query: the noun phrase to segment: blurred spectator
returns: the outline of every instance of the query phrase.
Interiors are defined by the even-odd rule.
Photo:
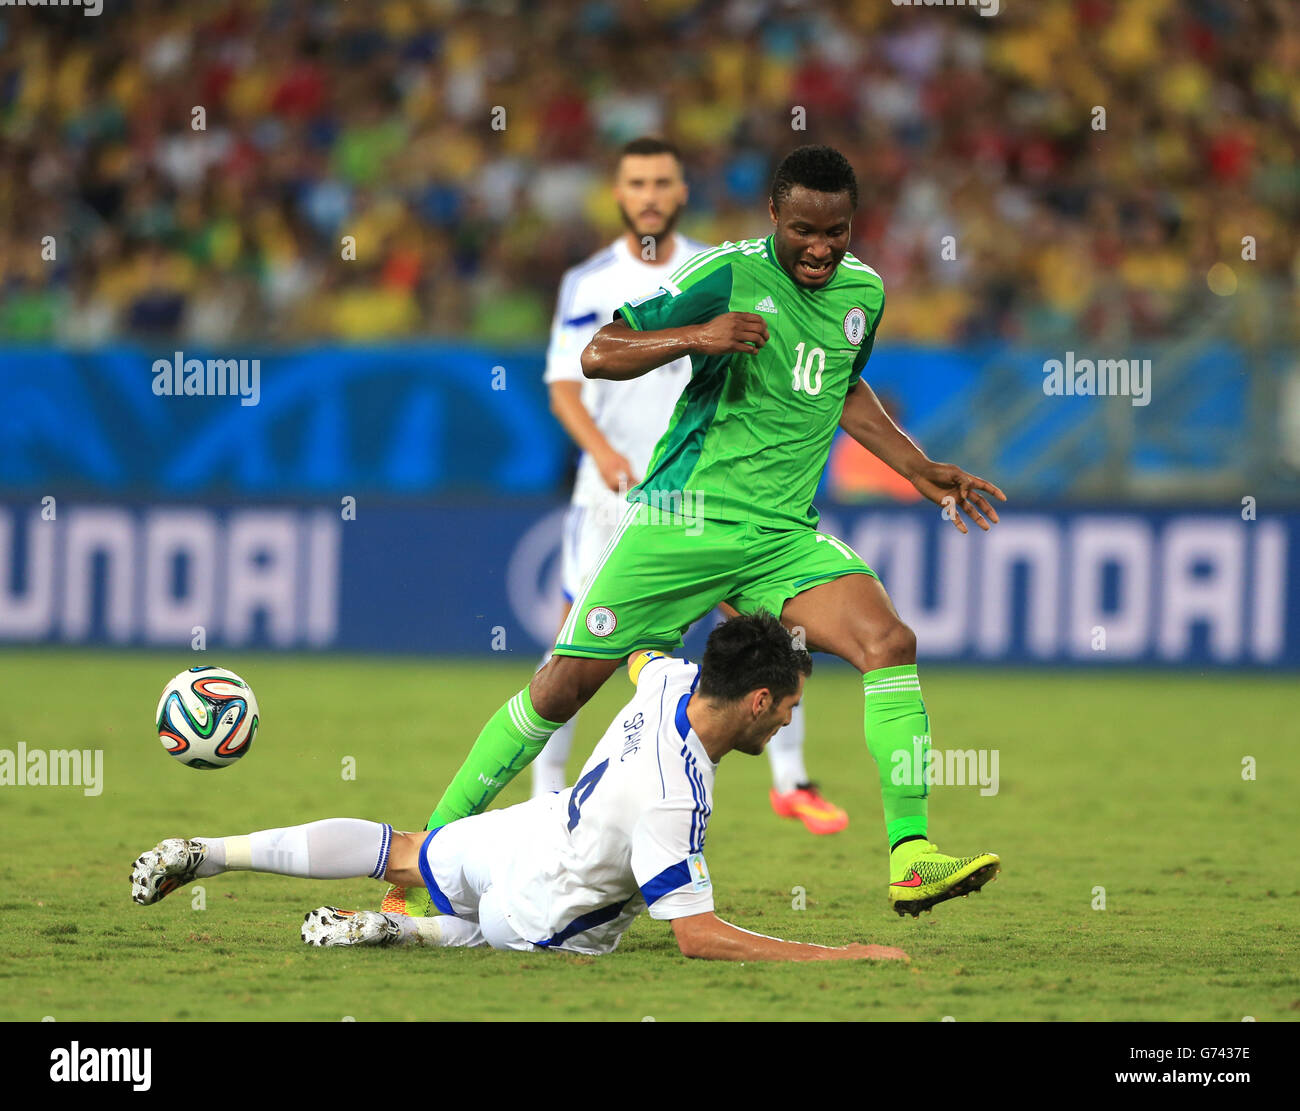
[[[692,195],[687,231],[710,241],[766,233],[764,199],[771,170],[793,144],[838,144],[856,165],[864,188],[852,249],[884,276],[889,300],[881,342],[1175,336],[1204,318],[1210,265],[1226,262],[1251,296],[1272,295],[1277,307],[1251,316],[1251,338],[1294,342],[1299,316],[1300,15],[1288,0],[1039,0],[984,19],[970,9],[783,0],[565,0],[555,3],[383,0],[348,5],[286,0],[120,0],[93,21],[19,7],[0,8],[0,336],[91,343],[122,334],[358,339],[438,333],[523,342],[543,339],[561,272],[614,234],[603,192],[609,153],[633,134],[665,132],[683,148]],[[1240,259],[1244,235],[1256,237],[1256,260]],[[57,260],[41,259],[42,236],[58,242]]]

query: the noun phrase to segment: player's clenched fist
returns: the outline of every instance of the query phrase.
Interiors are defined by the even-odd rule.
[[[731,353],[751,353],[762,348],[769,338],[766,323],[760,315],[743,312],[728,312],[696,327],[692,342],[693,349],[703,355],[717,355]]]

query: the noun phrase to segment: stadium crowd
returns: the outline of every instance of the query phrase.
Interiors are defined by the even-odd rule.
[[[181,339],[368,340],[435,334],[514,344],[545,338],[560,273],[620,230],[607,193],[610,152],[634,135],[663,134],[683,149],[691,195],[684,230],[707,242],[767,233],[765,197],[773,165],[794,144],[831,142],[857,166],[863,189],[852,249],[884,276],[889,299],[882,338],[942,342],[1082,336],[1173,337],[1195,326],[1217,294],[1269,289],[1281,310],[1257,327],[1294,337],[1300,271],[1300,14],[1287,0],[1036,0],[983,18],[975,8],[750,0],[587,0],[580,2],[377,0],[349,4],[282,0],[123,1],[88,19],[78,9],[2,8],[0,23],[0,337],[91,345],[127,334]],[[1242,236],[1254,237],[1256,259],[1242,261]]]

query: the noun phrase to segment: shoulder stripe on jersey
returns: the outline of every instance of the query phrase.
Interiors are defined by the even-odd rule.
[[[691,691],[682,694],[678,702],[675,715],[675,724],[680,737],[685,740],[691,729],[686,711],[687,706],[691,697]]]
[[[570,269],[565,276],[580,277],[592,270],[600,268],[615,260],[616,256],[616,244],[611,244]]]
[[[726,254],[737,253],[747,256],[757,254],[766,255],[766,240],[744,240],[739,242],[728,242],[708,250],[702,254],[694,256],[665,279],[661,287],[674,296],[681,294],[680,283],[696,271]]]
[[[594,310],[583,315],[566,319],[563,324],[567,327],[575,327],[585,325],[593,322],[598,319],[598,315]]]
[[[731,249],[733,245],[728,241],[692,255],[675,270],[669,276],[675,279],[685,275],[689,268],[690,270]]]
[[[585,277],[613,263],[617,259],[612,245],[583,262],[566,271],[562,279],[559,300],[558,315],[563,317],[568,315],[580,280]]]
[[[680,736],[684,742],[687,737],[691,728],[687,712],[687,706],[699,683],[701,669],[698,664],[691,688],[680,697],[675,714],[675,723]]]
[[[712,812],[706,801],[706,793],[702,775],[692,755],[684,744],[681,752],[685,759],[685,769],[696,805],[692,815],[690,837],[690,852],[702,852],[707,821]]]
[[[841,265],[853,270],[856,270],[870,274],[878,278],[881,276],[873,268],[855,257],[846,255],[841,261]]]
[[[683,885],[691,882],[691,874],[687,861],[683,860],[666,868],[640,888],[643,899],[648,907],[662,897],[675,891]]]
[[[699,790],[693,771],[689,753],[683,745],[682,754],[685,758],[685,770],[695,804],[691,817],[689,840],[689,847],[692,852],[697,851],[696,846],[698,835],[699,816],[702,807]]]
[[[736,244],[729,242],[693,257],[670,276],[670,281],[677,284],[705,265],[716,260],[726,254],[738,253],[743,249]]]

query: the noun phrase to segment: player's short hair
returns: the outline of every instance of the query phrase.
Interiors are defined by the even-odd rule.
[[[759,688],[767,687],[778,702],[797,691],[799,675],[809,676],[812,670],[812,658],[806,650],[795,647],[789,631],[770,613],[760,611],[753,614],[736,616],[718,625],[710,635],[703,658],[699,688],[701,695],[712,700],[732,702]]]
[[[623,158],[630,155],[643,156],[662,154],[669,154],[684,168],[684,164],[680,151],[672,142],[656,137],[640,137],[627,142],[619,149],[615,162],[616,167],[621,165]]]
[[[803,145],[790,152],[777,167],[771,186],[771,201],[778,210],[796,184],[817,192],[832,193],[848,192],[852,209],[857,210],[859,196],[856,177],[848,160],[837,149],[824,145]]]

